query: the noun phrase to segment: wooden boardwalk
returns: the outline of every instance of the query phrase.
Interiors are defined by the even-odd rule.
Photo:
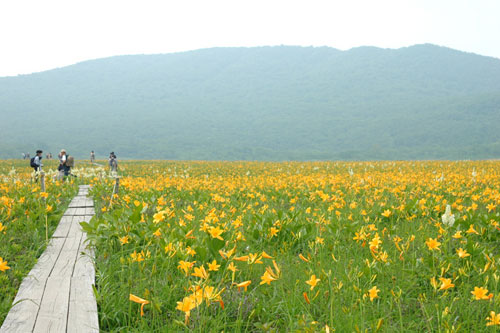
[[[93,257],[93,251],[86,248],[86,236],[78,222],[89,221],[95,213],[92,199],[87,197],[89,185],[80,186],[78,195],[73,199],[53,235],[47,248],[20,286],[12,307],[0,329],[0,333],[13,332],[99,332],[99,327],[96,302],[93,291],[93,285],[95,281],[95,273],[92,261]]]

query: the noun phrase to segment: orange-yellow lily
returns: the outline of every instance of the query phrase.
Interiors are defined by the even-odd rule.
[[[7,261],[4,261],[2,257],[0,257],[0,271],[4,272],[9,269],[11,268],[8,266],[7,265]]]
[[[314,275],[311,275],[310,279],[307,281],[305,283],[311,286],[310,289],[311,290],[315,289],[314,288],[320,280],[316,278],[316,275],[312,274]]]
[[[238,291],[240,291],[240,288],[244,288],[245,291],[247,291],[247,287],[251,284],[251,280],[246,281],[242,282],[238,284],[235,285],[238,287]]]
[[[203,279],[207,279],[208,277],[208,275],[204,267],[205,266],[200,266],[202,267],[195,267],[194,269],[194,273],[191,274],[192,276],[199,277]]]
[[[473,296],[474,294],[475,300],[488,300],[492,298],[493,296],[494,295],[490,293],[488,296],[488,289],[481,287],[474,287],[474,291],[470,291]]]
[[[453,280],[446,278],[440,277],[439,279],[442,283],[439,289],[440,290],[445,290],[451,288],[455,286],[453,283],[450,282]]]
[[[131,301],[141,304],[140,312],[141,316],[144,316],[144,310],[143,312],[144,305],[149,304],[149,301],[141,298],[132,294],[130,294],[129,299]]]

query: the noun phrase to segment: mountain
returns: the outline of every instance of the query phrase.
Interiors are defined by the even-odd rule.
[[[92,149],[101,157],[114,150],[119,158],[243,160],[390,159],[483,159],[500,157],[500,59],[486,57],[428,44],[397,49],[383,49],[372,47],[361,47],[343,51],[326,47],[298,47],[288,46],[241,48],[215,48],[172,54],[119,56],[82,62],[71,66],[28,75],[0,78],[0,157],[20,157],[23,151],[33,152],[38,148],[56,153],[63,147],[78,157],[86,157]]]

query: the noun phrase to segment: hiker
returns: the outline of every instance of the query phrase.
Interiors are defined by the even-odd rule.
[[[67,160],[66,151],[63,149],[62,149],[59,154],[58,156],[60,163],[58,167],[59,175],[58,174],[58,179],[60,180],[64,179],[62,178],[67,175],[66,166],[66,158]]]
[[[71,175],[71,168],[74,167],[74,159],[72,156],[68,155],[66,151],[63,148],[58,156],[59,156],[59,158],[60,164],[58,168],[59,172],[58,179],[63,179],[63,177]]]
[[[74,157],[66,153],[66,160],[65,165],[66,167],[65,176],[71,176],[76,177],[75,175],[71,174],[71,168],[75,167],[74,166]]]
[[[91,164],[94,163],[95,159],[95,154],[93,150],[92,150],[90,154],[90,162]]]
[[[26,158],[26,153],[22,153],[23,159],[24,161]]]
[[[38,173],[42,171],[42,165],[43,167],[42,160],[42,155],[43,151],[42,150],[38,150],[37,149],[36,154],[33,158],[30,159],[30,165],[33,169],[34,167],[35,175],[35,180],[37,183],[38,179]]]
[[[112,172],[116,172],[117,170],[117,158],[113,151],[112,153],[111,151],[109,158],[109,163],[110,171]]]

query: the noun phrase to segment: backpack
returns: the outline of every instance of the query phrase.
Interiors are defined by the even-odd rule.
[[[66,159],[66,163],[65,161],[66,166],[70,167],[74,167],[74,160],[73,156],[67,156]]]
[[[32,157],[30,160],[30,165],[32,168],[36,168],[39,166],[34,163],[35,157]]]

